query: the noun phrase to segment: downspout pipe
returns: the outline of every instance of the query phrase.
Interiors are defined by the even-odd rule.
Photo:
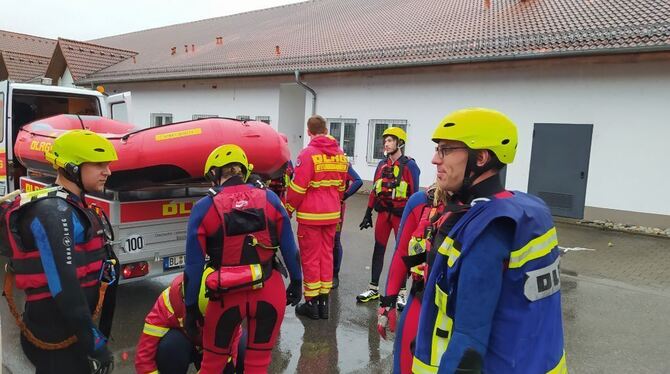
[[[315,91],[310,87],[304,83],[300,80],[300,74],[299,70],[295,70],[294,72],[295,76],[295,82],[313,95],[312,102],[312,115],[315,115],[316,113],[317,95]]]

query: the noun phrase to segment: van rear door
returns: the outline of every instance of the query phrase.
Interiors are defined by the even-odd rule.
[[[131,92],[124,92],[119,94],[111,95],[105,98],[107,109],[107,113],[110,118],[122,122],[131,123]]]

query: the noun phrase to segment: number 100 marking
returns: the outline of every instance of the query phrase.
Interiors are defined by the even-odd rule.
[[[143,249],[143,238],[140,236],[133,236],[135,237],[130,237],[126,239],[126,248],[128,252],[132,252]]]

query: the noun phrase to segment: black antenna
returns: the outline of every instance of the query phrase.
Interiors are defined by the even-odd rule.
[[[78,114],[76,115],[80,122],[81,126],[81,127],[84,131],[86,129],[83,121],[80,115]]]

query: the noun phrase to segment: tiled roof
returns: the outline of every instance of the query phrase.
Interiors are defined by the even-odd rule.
[[[47,57],[51,57],[56,44],[56,40],[2,30],[0,30],[0,51],[11,51]]]
[[[136,55],[137,52],[103,46],[94,44],[59,38],[57,46],[64,58],[75,82],[92,73],[96,72],[132,57]]]
[[[44,75],[49,63],[49,59],[53,53],[56,44],[56,40],[2,30],[0,30],[0,67],[2,79],[9,79],[20,82],[26,81],[36,77]],[[7,76],[3,76],[6,69]]]
[[[44,75],[45,72],[49,63],[49,57],[40,56],[10,51],[1,51],[0,56],[6,67],[9,79],[19,82],[23,82],[31,80],[33,78]]]
[[[670,1],[664,0],[351,0],[314,0],[307,2],[137,32],[96,40],[100,44],[138,51],[135,61],[127,60],[97,73],[82,81],[102,82],[244,75],[285,74],[297,69],[303,72],[333,71],[500,60],[576,55],[670,50]]]

